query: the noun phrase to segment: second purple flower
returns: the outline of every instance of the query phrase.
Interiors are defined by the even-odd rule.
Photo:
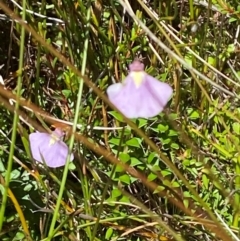
[[[147,74],[144,70],[144,65],[137,60],[135,60],[129,67],[130,73],[122,83],[117,83],[112,85],[108,87],[107,92],[109,99],[126,117],[131,118],[150,118],[155,116],[159,114],[163,109],[171,97],[173,90],[170,85],[159,81],[153,77]]]

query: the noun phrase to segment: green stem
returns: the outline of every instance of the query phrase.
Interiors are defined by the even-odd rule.
[[[74,141],[74,133],[76,132],[81,103],[82,96],[83,84],[84,82],[82,78],[80,78],[78,96],[75,113],[74,120],[71,137],[70,136],[69,152],[63,174],[63,176],[57,201],[56,206],[50,228],[48,236],[48,240],[50,241],[54,235],[54,229],[59,212],[61,201],[65,187],[66,182],[68,173],[69,166],[70,154],[72,152]],[[89,34],[90,18],[91,10],[89,6],[87,9],[87,20],[85,38],[83,54],[82,66],[81,71],[82,76],[86,75],[85,74],[87,57],[87,56],[89,40]],[[88,7],[90,3],[90,1],[89,0]]]
[[[40,58],[41,54],[41,45],[42,44],[38,43],[37,52],[37,57],[36,74],[36,80],[34,86],[35,92],[34,90],[35,96],[35,104],[38,105],[39,105],[39,97],[43,95],[40,94],[40,66],[41,62]],[[42,20],[44,21],[38,23],[38,27],[40,35],[45,39],[46,37],[46,19]],[[41,6],[41,14],[46,15],[46,2],[47,1],[43,0]],[[40,104],[41,106],[41,103]]]
[[[19,69],[20,73],[18,77],[17,84],[17,99],[16,103],[15,108],[13,123],[13,127],[11,139],[10,153],[9,154],[7,170],[5,177],[5,181],[4,190],[1,207],[0,212],[0,233],[2,230],[6,206],[7,202],[8,190],[10,181],[14,154],[15,144],[17,132],[17,127],[19,119],[18,113],[19,105],[19,100],[21,95],[22,79],[22,73],[23,65],[24,53],[25,33],[25,29],[24,27],[20,25],[21,27],[20,47],[19,60]],[[25,13],[26,5],[26,0],[23,0],[23,8],[22,21],[25,21],[26,17],[26,11]]]
[[[236,163],[235,170],[235,176],[236,174],[235,182],[235,191],[236,189],[234,196],[234,211],[232,225],[235,227],[239,227],[239,212],[240,196],[239,192],[240,188],[240,157],[238,157],[238,162]]]

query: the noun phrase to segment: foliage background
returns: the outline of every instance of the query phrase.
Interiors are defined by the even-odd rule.
[[[115,0],[75,1],[28,1],[16,2],[11,0],[0,2],[0,71],[4,85],[0,89],[0,152],[1,192],[4,196],[5,185],[10,181],[7,203],[1,198],[0,240],[79,240],[238,240],[240,187],[239,146],[240,125],[239,120],[239,49],[240,14],[239,1],[233,0],[225,2],[221,0],[208,1],[119,1]],[[128,72],[128,65],[138,56],[146,66],[146,72],[174,87],[174,94],[165,111],[155,118],[132,120],[134,124],[123,118],[121,114],[111,108],[102,95],[110,84],[122,81]],[[69,125],[60,125],[67,132],[66,142],[73,146],[75,157],[74,163],[55,170],[36,166],[31,159],[28,136],[33,130],[29,124],[42,131],[61,124],[47,119],[46,115],[73,123],[73,134],[77,123],[83,126],[76,131],[74,144]],[[19,94],[27,101],[18,99],[20,120],[13,114],[14,106],[12,100]],[[94,130],[96,126],[109,127],[124,127],[120,130]],[[27,24],[15,20],[18,16],[25,16]],[[13,11],[16,15],[9,14],[4,6]],[[138,23],[139,19],[145,27]]]

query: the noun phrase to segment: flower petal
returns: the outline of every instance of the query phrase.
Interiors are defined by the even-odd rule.
[[[134,102],[137,96],[136,95],[139,92],[136,90],[136,86],[133,81],[130,75],[128,75],[124,81],[124,84],[120,83],[114,84],[109,87],[108,86],[107,92],[109,99],[123,114],[129,118],[133,118],[137,115],[135,106]],[[133,94],[135,93],[135,97]]]
[[[171,97],[173,92],[173,90],[169,84],[161,82],[151,76],[147,74],[146,75],[144,83],[143,81],[143,85],[148,91],[148,93],[152,96],[148,98],[146,98],[146,101],[149,101],[148,105],[151,110],[151,112],[149,109],[149,115],[155,116],[156,115],[160,113],[166,105]]]
[[[47,149],[49,148],[49,144],[51,139],[51,135],[44,133],[37,132],[35,133],[31,133],[29,136],[29,140],[31,152],[34,159],[40,162],[42,162],[42,160],[41,153],[43,156],[43,150]]]
[[[67,145],[63,142],[61,141],[59,141],[55,143],[47,150],[48,149],[43,150],[42,154],[47,165],[48,166],[54,168],[63,166],[67,163],[66,162],[68,151],[69,150]],[[70,161],[74,160],[73,159],[73,154],[71,154]]]
[[[30,146],[33,158],[37,161],[43,163],[43,158],[47,166],[55,168],[56,167],[64,166],[66,162],[68,151],[69,150],[67,145],[61,140],[57,138],[56,139],[56,135],[60,133],[56,133],[52,132],[54,133],[52,135],[47,133],[41,133],[37,132],[35,133],[31,133],[29,136]],[[69,161],[72,161],[74,157],[72,153]],[[59,135],[57,136],[60,137]]]
[[[161,82],[149,75],[144,72],[137,72],[136,73],[137,78],[135,78],[135,72],[131,72],[126,78],[122,84],[119,83],[111,85],[107,90],[107,92],[109,99],[126,117],[131,118],[136,118],[141,117],[146,118],[150,118],[159,114],[167,103],[170,98],[172,94],[172,88],[167,84]],[[141,81],[138,77],[143,73]]]

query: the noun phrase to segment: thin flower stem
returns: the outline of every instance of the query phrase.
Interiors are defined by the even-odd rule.
[[[238,191],[236,191],[234,195],[234,199],[235,203],[234,212],[232,223],[233,226],[235,227],[239,227],[239,207],[240,199],[240,195]],[[236,174],[235,181],[235,190],[239,190],[240,186],[240,157],[238,157],[238,160],[236,164],[235,165],[235,176]]]
[[[13,127],[11,139],[10,154],[9,154],[7,170],[5,177],[5,183],[4,187],[5,187],[3,195],[1,207],[0,212],[0,232],[2,231],[3,223],[5,219],[4,216],[7,202],[8,190],[10,181],[14,154],[15,144],[17,132],[17,127],[19,118],[18,111],[19,107],[19,103],[17,100],[15,107],[13,123]],[[17,84],[17,96],[19,100],[21,94],[22,80],[22,76],[23,62],[24,54],[25,32],[25,27],[20,25],[21,29],[20,45],[19,64],[19,69],[20,73],[18,77]],[[23,0],[23,7],[22,20],[25,21],[26,15],[25,8],[26,10],[26,0]]]
[[[40,87],[40,71],[41,59],[40,61],[41,55],[41,45],[42,44],[38,43],[37,50],[37,55],[36,72],[36,80],[34,85],[35,91],[35,104],[38,105],[42,106],[42,98],[40,101],[39,95],[42,97],[42,95]],[[41,34],[44,39],[46,38],[46,19],[44,19],[41,24],[39,21],[38,26],[38,30]],[[46,5],[46,1],[42,1],[41,8],[41,14],[46,14],[46,8],[45,10]]]
[[[72,133],[70,138],[69,151],[66,164],[64,169],[63,176],[61,183],[60,190],[59,192],[55,210],[54,211],[53,217],[50,228],[48,236],[48,240],[50,241],[52,238],[54,234],[54,229],[56,222],[58,214],[59,216],[59,211],[63,194],[65,187],[66,182],[68,173],[70,158],[70,153],[72,153],[72,151],[74,143],[74,134],[77,128],[77,124],[79,115],[82,96],[83,84],[84,82],[82,78],[80,78],[78,96],[76,107],[75,115],[73,125]],[[84,45],[83,56],[82,64],[81,73],[83,76],[85,75],[86,65],[87,56],[89,40],[89,35],[90,19],[91,9],[89,5],[90,3],[91,5],[91,1],[88,1],[87,16],[86,32]],[[90,231],[89,234],[90,236]]]

